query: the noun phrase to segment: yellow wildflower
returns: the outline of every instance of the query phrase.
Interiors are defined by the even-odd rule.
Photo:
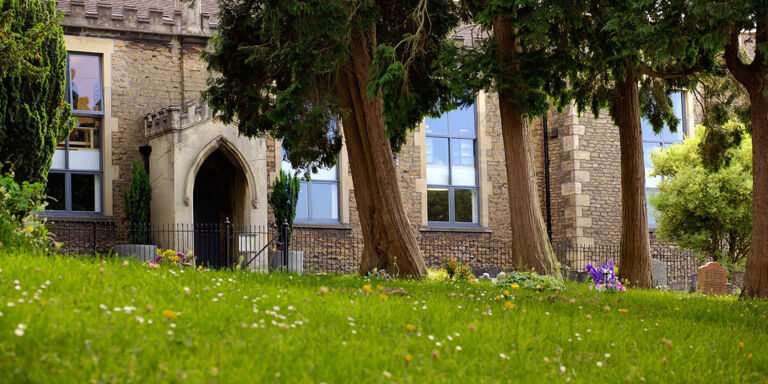
[[[527,310],[526,309],[522,309],[522,313],[525,314],[527,313]]]
[[[679,307],[675,307],[674,309],[676,312],[680,310],[680,308]]]
[[[163,310],[162,312],[165,317],[169,319],[173,319],[177,317],[178,315],[178,313],[174,311],[166,309],[167,310]]]
[[[504,290],[503,293],[504,296],[509,296],[509,292],[508,290]]]
[[[509,301],[506,301],[505,304],[505,308],[508,309],[512,309],[516,306],[514,304]]]
[[[519,290],[520,287],[519,284],[513,284],[512,283],[511,288],[516,291]]]
[[[739,347],[740,349],[744,347],[744,342],[740,342],[739,345]]]
[[[371,285],[365,284],[367,285],[363,285],[362,288],[365,293],[371,293],[373,291]]]
[[[383,286],[379,285],[376,286],[377,290],[382,290],[383,288]]]
[[[624,308],[622,308],[618,310],[622,313],[627,313],[628,311],[628,309]]]
[[[385,294],[381,294],[379,295],[382,301],[386,301],[388,298],[389,297]]]
[[[203,268],[202,264],[201,266],[200,264],[198,267],[198,270],[202,270]]]
[[[495,296],[495,300],[498,301],[500,300],[500,296]]]
[[[406,363],[407,364],[411,362],[413,357],[412,356],[411,354],[406,354],[404,358]]]
[[[415,326],[411,324],[406,324],[406,330],[410,332],[415,330]]]
[[[32,226],[30,226],[27,228],[29,232],[33,232],[34,231],[34,227]]]

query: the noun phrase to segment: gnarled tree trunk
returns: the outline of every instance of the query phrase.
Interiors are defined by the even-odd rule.
[[[619,277],[622,281],[627,280],[631,286],[643,288],[650,288],[652,283],[651,270],[650,242],[648,229],[646,200],[644,163],[638,92],[638,75],[635,67],[627,64],[625,79],[616,80],[615,89],[616,96],[614,110],[614,117],[618,126],[620,135],[621,185],[622,207],[622,227],[620,244]]]
[[[532,164],[530,158],[529,137],[526,122],[522,117],[520,107],[511,102],[512,98],[508,91],[500,90],[499,95],[499,102],[508,186],[508,195],[514,256],[526,267],[531,268],[538,273],[560,276],[556,259],[549,240],[541,213]],[[493,27],[493,33],[500,45],[500,60],[503,66],[514,66],[514,58],[517,51],[517,44],[510,21],[504,18],[496,18]]]
[[[764,298],[768,297],[768,113],[768,99],[764,93],[768,84],[768,66],[764,64],[766,55],[757,49],[753,62],[749,65],[744,64],[739,57],[739,30],[734,30],[731,34],[729,43],[725,47],[724,57],[730,72],[746,89],[750,98],[751,108],[751,120],[753,163],[753,226],[752,241],[746,263],[745,286],[740,297]],[[768,43],[768,13],[757,23],[756,40],[757,45]]]
[[[341,105],[346,111],[342,119],[354,190],[364,243],[360,269],[361,275],[376,268],[396,275],[418,277],[426,274],[426,267],[403,207],[391,148],[384,124],[381,98],[367,98],[366,91],[376,39],[375,29],[367,31],[354,31],[350,39],[350,60],[337,74],[336,84],[340,97]]]

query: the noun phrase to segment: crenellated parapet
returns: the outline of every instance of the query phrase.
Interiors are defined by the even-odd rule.
[[[64,27],[115,31],[120,32],[129,32],[146,34],[173,35],[187,35],[209,37],[217,29],[218,25],[210,22],[209,15],[197,13],[192,14],[176,10],[171,17],[164,16],[163,11],[158,9],[149,9],[148,17],[139,17],[137,8],[132,6],[123,6],[122,13],[115,13],[111,5],[98,3],[96,12],[89,12],[85,10],[85,2],[72,0],[68,9],[65,13],[61,23]],[[183,16],[186,16],[192,20],[185,20]]]
[[[210,109],[206,103],[199,104],[194,101],[190,100],[183,107],[173,106],[161,109],[153,113],[150,113],[145,116],[145,135],[147,139],[159,136],[170,132],[181,131],[195,125],[200,122],[211,119],[213,117]]]

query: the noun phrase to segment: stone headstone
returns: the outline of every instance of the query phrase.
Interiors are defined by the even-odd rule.
[[[709,262],[698,268],[698,292],[710,295],[726,295],[727,271],[721,265],[715,262]]]
[[[744,289],[745,277],[745,271],[733,271],[732,274],[732,281],[733,285],[734,285],[740,289]]]
[[[663,288],[668,287],[667,272],[667,266],[665,262],[656,259],[652,259],[652,275],[653,285],[656,287],[661,287]]]

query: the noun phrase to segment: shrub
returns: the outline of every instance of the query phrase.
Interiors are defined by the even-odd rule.
[[[293,222],[296,215],[296,208],[298,201],[300,186],[300,181],[297,175],[290,175],[282,170],[276,178],[272,186],[272,192],[269,197],[269,204],[272,206],[278,228],[281,228],[285,222],[289,225],[285,233],[280,229],[280,242],[286,246],[289,245]]]
[[[132,225],[144,225],[148,223],[150,219],[150,205],[152,196],[152,192],[148,173],[146,171],[144,166],[138,162],[133,162],[132,175],[129,189],[125,193],[124,198],[125,210],[128,222]],[[145,233],[140,226],[137,230],[133,230],[131,234],[134,243],[141,244],[145,243]]]
[[[156,257],[154,259],[147,262],[151,267],[158,267],[162,265],[171,266],[194,266],[194,261],[195,257],[193,253],[189,252],[187,254],[169,249],[165,250],[158,248]]]
[[[474,280],[474,275],[471,267],[466,263],[462,263],[457,260],[453,257],[451,257],[446,260],[444,264],[444,268],[447,273],[449,278],[457,281],[461,280],[470,281]]]
[[[499,285],[506,287],[516,284],[520,287],[541,290],[551,290],[560,291],[565,289],[564,283],[559,279],[555,277],[543,275],[539,275],[534,272],[527,272],[511,271],[503,280],[498,282]]]
[[[48,246],[48,233],[43,220],[35,213],[44,209],[44,196],[42,184],[38,183],[31,184],[25,181],[20,186],[13,178],[11,174],[0,178],[0,248],[8,247],[13,249],[38,250],[45,250]]]

